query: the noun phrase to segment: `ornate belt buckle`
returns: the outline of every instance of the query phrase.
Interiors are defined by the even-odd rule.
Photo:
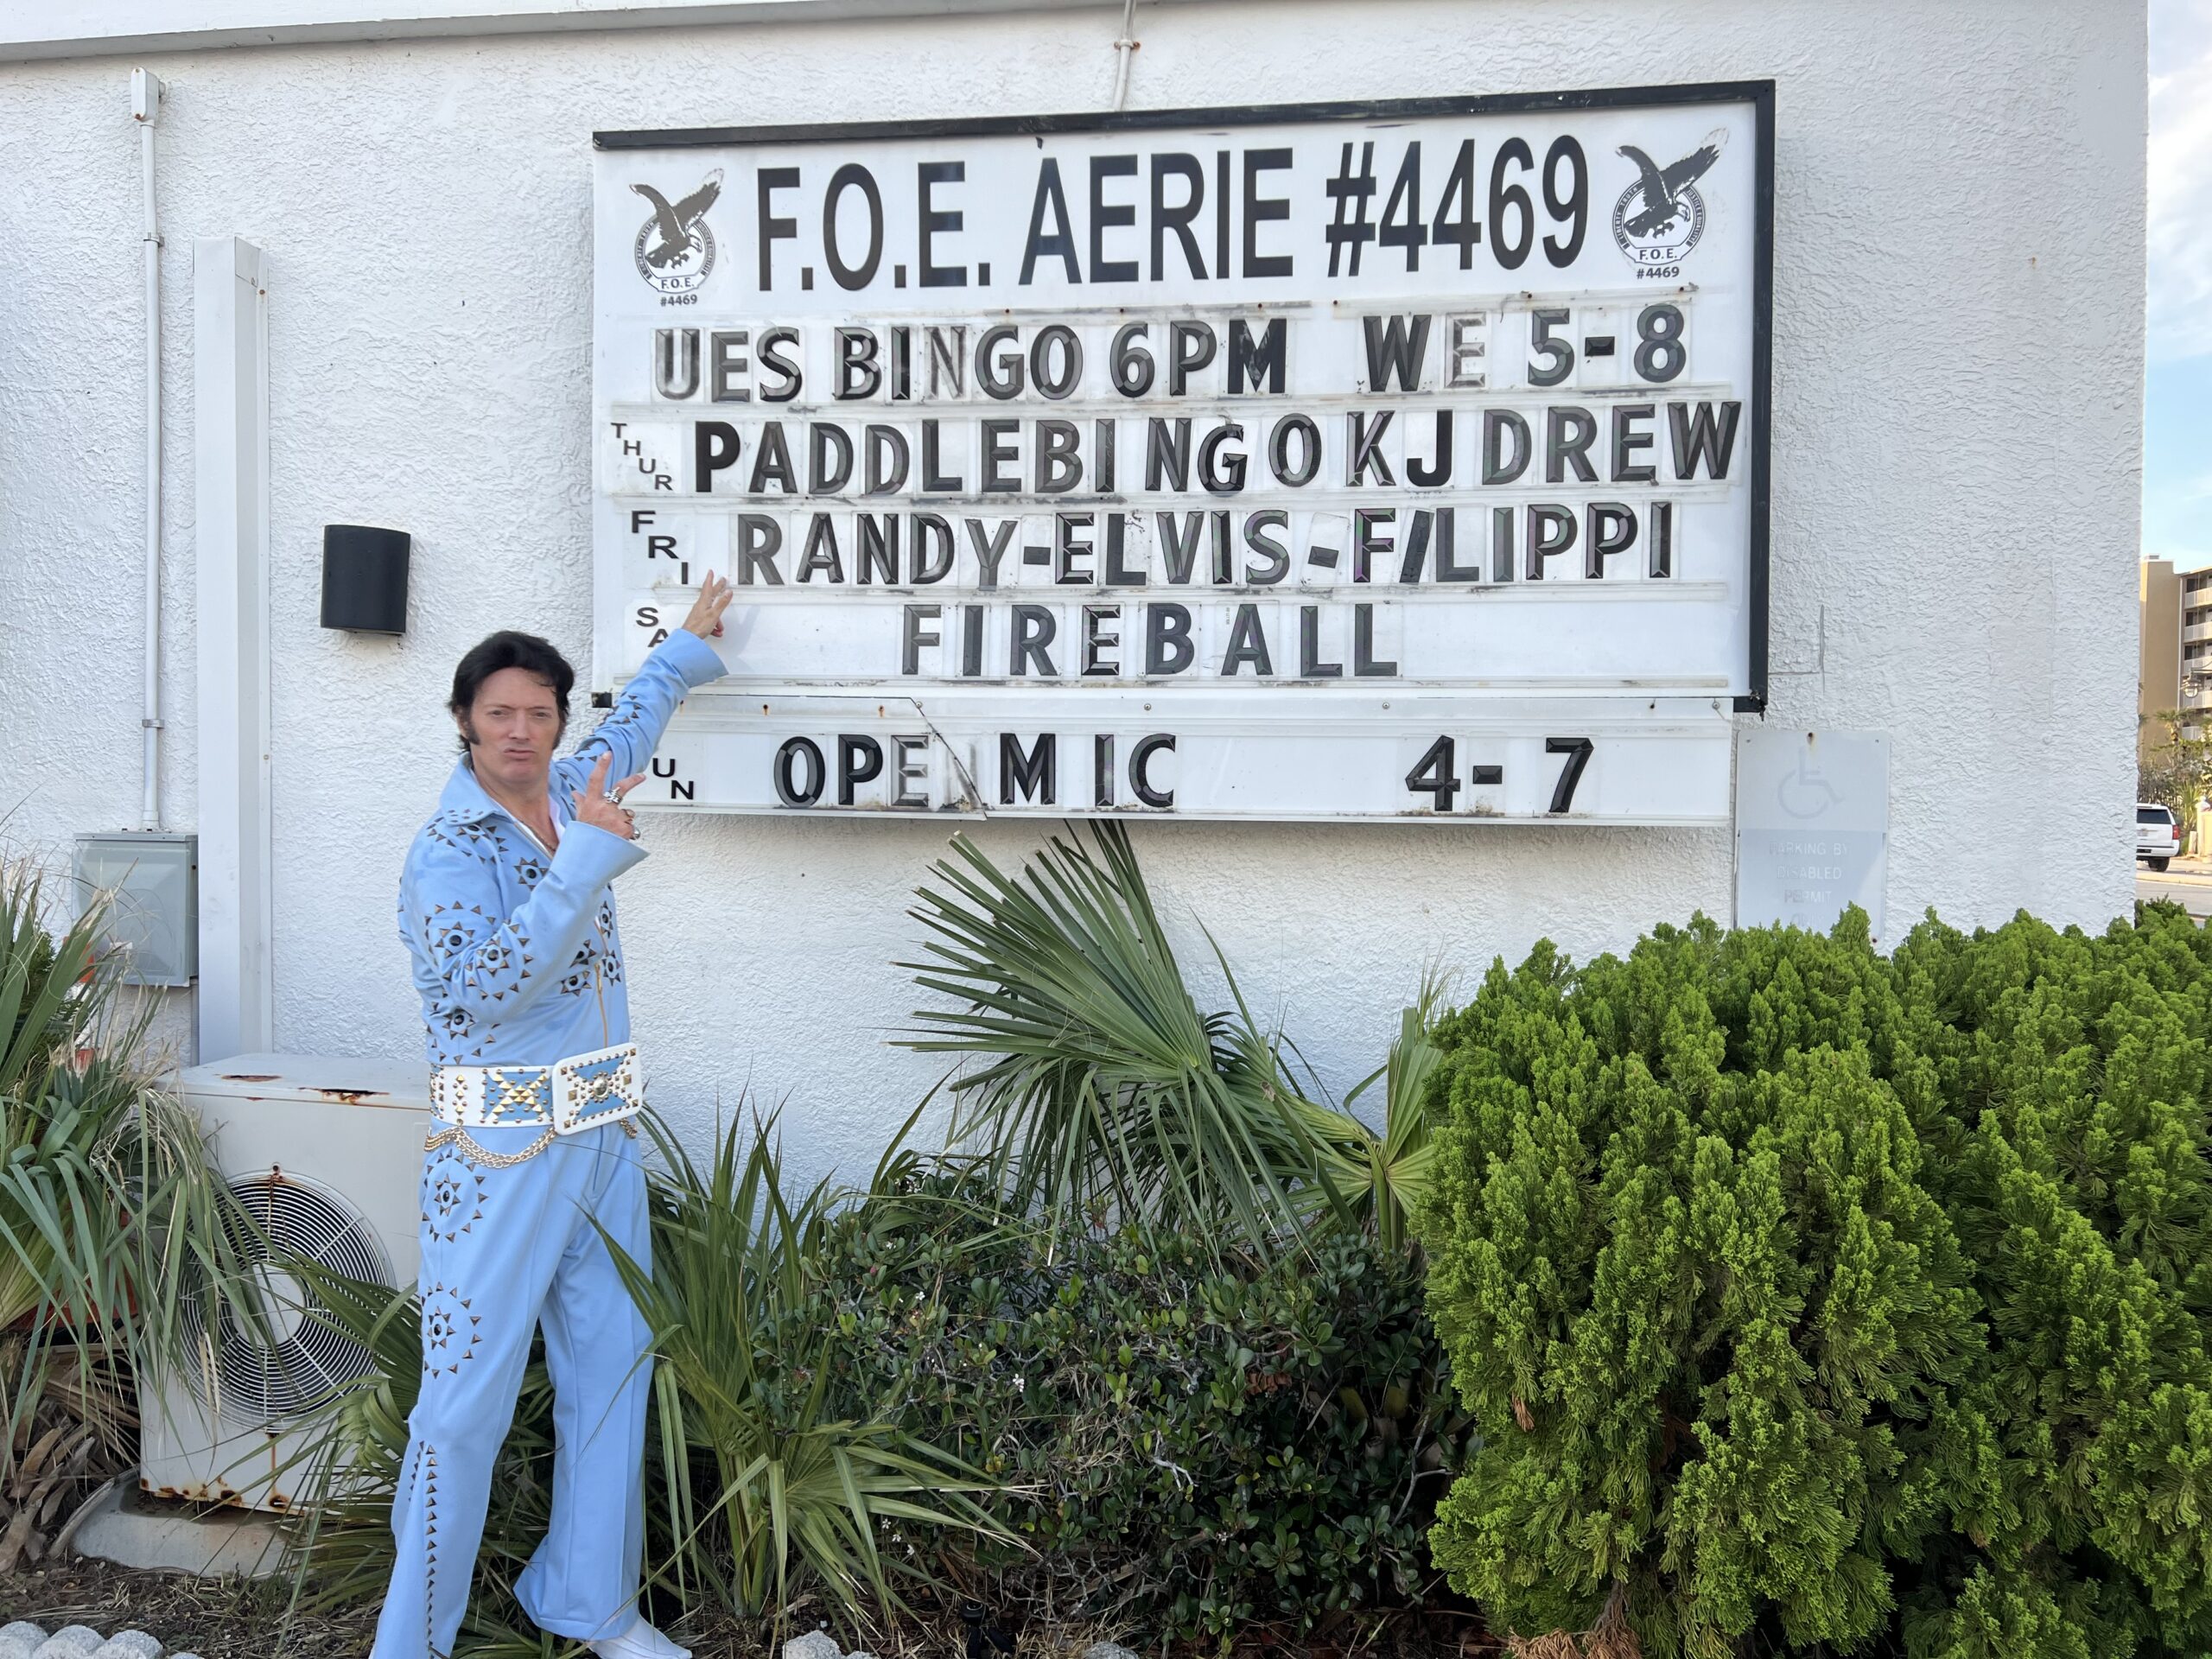
[[[543,1125],[553,1120],[555,1102],[543,1070],[534,1066],[489,1066],[483,1068],[483,1101],[480,1121],[486,1127]]]
[[[626,1044],[557,1061],[551,1070],[555,1129],[563,1135],[631,1116],[642,1109],[644,1101],[637,1045]]]

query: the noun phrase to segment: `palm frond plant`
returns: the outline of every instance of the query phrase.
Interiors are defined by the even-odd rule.
[[[955,1103],[950,1140],[973,1151],[1019,1211],[1034,1205],[1058,1216],[1185,1222],[1208,1234],[1220,1223],[1263,1250],[1313,1224],[1374,1224],[1398,1242],[1427,1165],[1422,1104],[1435,1057],[1424,1035],[1440,990],[1432,979],[1404,1020],[1389,1063],[1361,1088],[1383,1080],[1388,1122],[1380,1137],[1351,1113],[1314,1100],[1297,1084],[1281,1039],[1256,1020],[1217,944],[1213,946],[1234,1007],[1205,1014],[1184,976],[1122,824],[1107,820],[1090,825],[1090,845],[1057,836],[1010,876],[963,836],[953,838],[954,858],[938,861],[911,914],[928,929],[925,961],[903,963],[922,988],[955,999],[957,1007],[919,1009],[904,1046],[966,1062],[948,1081]]]
[[[235,1201],[209,1164],[196,1121],[143,1069],[149,1009],[126,1010],[118,998],[121,966],[96,954],[105,909],[98,899],[57,937],[47,929],[41,882],[19,869],[0,878],[0,1573],[67,1525],[64,1502],[128,1467],[136,1457],[136,1382],[154,1364],[205,1365],[202,1313],[208,1300],[232,1296],[242,1281]]]
[[[370,1356],[367,1373],[324,1407],[321,1420],[289,1470],[310,1495],[289,1531],[295,1610],[307,1612],[378,1600],[385,1590],[394,1562],[391,1505],[408,1446],[408,1421],[421,1382],[420,1303],[413,1291],[350,1277],[302,1256],[279,1262],[314,1299],[302,1301],[302,1312],[359,1344]],[[463,1624],[472,1656],[565,1651],[566,1643],[548,1649],[511,1593],[548,1522],[555,1437],[552,1387],[541,1356],[534,1353],[524,1374],[512,1421],[495,1467],[479,1562],[479,1585]]]
[[[821,1318],[819,1243],[836,1195],[825,1185],[788,1197],[771,1122],[727,1126],[704,1169],[650,1116],[642,1119],[659,1158],[651,1179],[652,1270],[608,1243],[655,1339],[654,1416],[647,1457],[648,1580],[687,1607],[707,1603],[743,1618],[782,1618],[796,1596],[817,1590],[863,1626],[880,1611],[904,1608],[899,1585],[926,1578],[917,1554],[883,1552],[880,1534],[944,1529],[1007,1537],[976,1501],[998,1486],[957,1459],[899,1429],[887,1403],[845,1398],[833,1386],[832,1332]],[[410,1293],[346,1279],[308,1262],[283,1262],[321,1305],[306,1310],[369,1351],[373,1370],[330,1405],[305,1462],[311,1496],[294,1530],[296,1605],[312,1611],[380,1595],[393,1560],[389,1520],[420,1376],[419,1303]],[[553,1436],[550,1382],[534,1359],[497,1470],[467,1629],[477,1659],[539,1651],[510,1592],[548,1522]]]
[[[1121,826],[1095,825],[1092,848],[1054,837],[1015,877],[1006,874],[964,835],[953,837],[954,857],[931,867],[941,885],[920,888],[912,915],[929,930],[925,962],[901,963],[923,988],[957,999],[961,1007],[917,1010],[918,1031],[905,1046],[976,1062],[951,1079],[954,1141],[976,1147],[1017,1210],[1033,1204],[1060,1216],[1107,1211],[1131,1219],[1166,1211],[1208,1220],[1226,1217],[1250,1241],[1268,1240],[1313,1200],[1294,1196],[1316,1167],[1313,1108],[1290,1084],[1275,1045],[1243,1010],[1204,1014],[1192,994]]]
[[[302,1286],[303,1313],[360,1346],[368,1355],[365,1374],[322,1406],[318,1422],[297,1458],[301,1470],[285,1471],[308,1496],[288,1536],[295,1567],[295,1603],[311,1611],[382,1595],[394,1560],[390,1515],[408,1439],[407,1421],[420,1384],[420,1300],[412,1291],[352,1277],[302,1255],[277,1262]],[[518,1402],[509,1443],[529,1432],[534,1420]],[[494,1500],[513,1484],[494,1477]],[[498,1529],[487,1521],[487,1542]]]
[[[61,1050],[74,1048],[73,1026],[89,1025],[98,1015],[83,987],[92,973],[94,918],[84,918],[57,944],[43,925],[41,887],[34,876],[11,873],[0,904],[0,1150],[5,1156],[0,1228],[10,1248],[0,1267],[0,1329],[12,1328],[39,1307],[57,1272],[57,1259],[69,1252],[72,1217],[52,1200],[84,1178],[92,1148],[83,1131],[101,1127],[79,1117],[57,1124],[46,1107],[47,1084],[60,1067]],[[94,1224],[89,1215],[75,1218],[83,1225]]]
[[[724,1128],[704,1171],[658,1122],[646,1119],[662,1166],[651,1179],[653,1257],[650,1272],[609,1240],[617,1266],[652,1332],[658,1361],[654,1386],[666,1523],[676,1547],[661,1578],[679,1593],[701,1582],[741,1617],[770,1617],[780,1630],[798,1568],[857,1624],[873,1627],[878,1611],[909,1611],[899,1584],[930,1581],[918,1555],[882,1551],[879,1534],[918,1529],[1009,1537],[975,1500],[998,1484],[953,1455],[906,1432],[875,1402],[841,1398],[833,1386],[835,1332],[818,1317],[822,1240],[838,1198],[826,1180],[795,1198],[786,1194],[772,1114],[746,1134],[735,1123]]]
[[[1339,1136],[1326,1142],[1334,1158],[1326,1177],[1338,1190],[1352,1192],[1349,1209],[1394,1250],[1413,1245],[1408,1220],[1415,1203],[1429,1190],[1435,1155],[1430,1135],[1432,1083],[1444,1054],[1430,1036],[1451,982],[1433,969],[1424,974],[1414,1003],[1401,1011],[1399,1033],[1389,1046],[1385,1065],[1354,1086],[1344,1099],[1346,1109],[1380,1083],[1384,1122],[1381,1133]]]

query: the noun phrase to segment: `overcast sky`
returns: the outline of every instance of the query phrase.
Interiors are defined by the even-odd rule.
[[[2150,0],[2150,89],[2147,421],[2143,541],[2145,554],[2191,566],[2212,563],[2212,0]]]

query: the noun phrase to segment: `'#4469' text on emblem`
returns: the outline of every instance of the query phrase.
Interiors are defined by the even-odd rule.
[[[1617,152],[1635,164],[1638,175],[1618,197],[1611,218],[1611,227],[1619,248],[1645,276],[1669,277],[1679,275],[1679,264],[1702,237],[1706,224],[1707,207],[1695,183],[1717,161],[1726,134],[1716,130],[1692,153],[1662,168],[1637,145],[1620,145]]]
[[[672,204],[652,186],[633,183],[629,188],[649,202],[653,209],[637,233],[633,254],[639,275],[658,292],[683,303],[683,296],[694,296],[713,268],[716,245],[704,215],[719,197],[724,172],[717,168],[696,189]]]

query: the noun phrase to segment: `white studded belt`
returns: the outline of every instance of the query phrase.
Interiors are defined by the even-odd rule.
[[[562,1058],[549,1065],[436,1065],[431,1071],[429,1094],[433,1116],[454,1128],[538,1127],[546,1131],[527,1152],[496,1162],[523,1161],[556,1137],[633,1117],[645,1105],[639,1050],[633,1042]],[[433,1147],[459,1136],[433,1134]]]

